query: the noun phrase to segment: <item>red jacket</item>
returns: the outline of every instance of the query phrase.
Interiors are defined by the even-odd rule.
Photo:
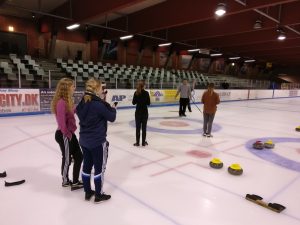
[[[214,91],[211,95],[208,91],[205,91],[202,96],[202,100],[201,100],[204,105],[204,113],[212,114],[216,112],[217,108],[217,106],[216,105],[220,103],[220,99],[218,94],[215,92]]]

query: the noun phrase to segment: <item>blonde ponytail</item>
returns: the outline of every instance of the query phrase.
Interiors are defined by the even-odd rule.
[[[101,82],[99,80],[92,78],[91,78],[86,82],[85,86],[86,92],[88,92],[96,95],[100,94],[98,93],[101,89]],[[83,97],[85,102],[91,101],[92,97],[89,95],[84,95],[84,97]]]

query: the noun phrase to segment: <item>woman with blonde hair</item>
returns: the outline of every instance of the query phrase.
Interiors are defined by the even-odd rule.
[[[134,94],[132,102],[133,105],[136,105],[135,117],[136,129],[136,141],[133,146],[139,146],[140,144],[140,131],[142,127],[142,146],[144,146],[148,145],[148,144],[146,140],[146,132],[148,116],[148,107],[146,107],[150,105],[150,100],[149,93],[145,90],[144,89],[145,84],[144,81],[139,81],[137,85],[137,88]]]
[[[75,90],[74,84],[72,79],[66,78],[62,78],[58,83],[56,89],[54,97],[51,104],[52,113],[55,114],[58,127],[55,133],[55,141],[59,144],[62,155],[61,176],[62,174],[62,186],[65,187],[72,185],[72,187],[82,187],[83,185],[79,180],[79,176],[82,159],[82,154],[75,132],[77,128],[74,113],[75,110],[74,105],[72,98]],[[74,160],[73,171],[73,183],[69,179],[69,167],[71,163],[71,156]]]
[[[204,92],[202,96],[202,100],[201,100],[204,105],[203,114],[204,121],[203,124],[203,136],[210,137],[212,137],[211,133],[212,127],[212,125],[217,108],[217,104],[221,103],[220,102],[220,99],[218,94],[215,92],[214,91],[214,85],[215,84],[211,83],[208,86],[208,87],[207,91]]]
[[[90,200],[94,194],[95,196],[94,202],[99,203],[106,200],[109,200],[112,196],[104,194],[103,190],[104,174],[107,162],[109,142],[106,140],[107,132],[107,121],[114,122],[116,118],[116,111],[115,106],[111,106],[99,97],[102,93],[101,81],[91,78],[86,83],[86,90],[82,99],[76,108],[80,126],[80,133],[79,141],[83,151],[83,165],[82,178],[84,186],[85,196],[85,200]],[[90,181],[91,175],[91,171],[94,166],[94,177],[95,191],[92,191]]]

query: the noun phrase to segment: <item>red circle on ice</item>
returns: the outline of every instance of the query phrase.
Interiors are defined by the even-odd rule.
[[[179,121],[163,121],[159,123],[161,124],[160,125],[172,127],[184,127],[189,126],[189,124],[185,122]]]
[[[200,150],[190,150],[192,151],[188,151],[187,154],[193,156],[193,157],[202,158],[207,158],[212,157],[212,154],[208,152]]]

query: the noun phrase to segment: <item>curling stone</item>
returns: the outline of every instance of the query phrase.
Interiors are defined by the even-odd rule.
[[[268,140],[264,143],[264,147],[270,149],[274,148],[275,145],[272,140]]]
[[[243,172],[243,170],[239,164],[232,164],[232,165],[228,167],[228,172],[232,175],[241,175]]]
[[[210,162],[210,164],[209,162],[210,167],[217,169],[219,169],[223,167],[223,163],[220,159],[216,158],[213,158]]]
[[[299,126],[294,129],[299,132],[300,132],[300,126]]]
[[[258,150],[262,150],[264,147],[264,145],[261,141],[257,141],[253,144],[253,148]]]

